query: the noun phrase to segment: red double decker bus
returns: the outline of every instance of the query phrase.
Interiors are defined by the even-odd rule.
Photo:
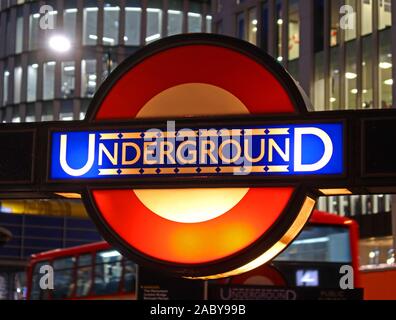
[[[33,255],[28,268],[28,284],[27,299],[136,299],[139,282],[139,270],[137,265],[132,261],[124,257],[106,242],[101,242],[67,249],[55,250]],[[305,286],[331,288],[339,288],[341,266],[348,265],[353,267],[355,278],[355,287],[359,286],[358,271],[358,228],[356,223],[350,219],[326,213],[315,211],[310,220],[301,233],[286,250],[269,264],[281,274],[285,286],[292,287]],[[54,290],[41,290],[40,285],[40,280],[42,276],[39,269],[45,265],[51,265],[54,271]],[[236,283],[242,279],[251,279],[245,281],[249,284],[262,284],[249,277],[252,273],[255,279],[261,278],[255,270],[251,273],[223,280],[228,283]],[[268,274],[263,274],[262,276],[268,279]],[[278,285],[275,280],[274,285]]]

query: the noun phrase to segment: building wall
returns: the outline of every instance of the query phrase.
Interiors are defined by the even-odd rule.
[[[185,32],[210,32],[212,20],[210,2],[200,0],[85,0],[49,0],[45,1],[1,0],[0,5],[0,88],[0,120],[4,122],[23,122],[83,119],[91,98],[101,83],[114,68],[128,56],[142,46],[165,36]],[[70,43],[70,50],[62,53],[51,50],[49,45],[56,35],[63,35]],[[49,5],[53,10],[43,14],[40,9],[46,9],[45,5]]]

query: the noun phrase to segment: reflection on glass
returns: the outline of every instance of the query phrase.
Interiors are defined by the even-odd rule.
[[[54,119],[53,112],[53,103],[51,102],[45,102],[42,108],[41,121],[51,121]]]
[[[391,26],[392,25],[392,21],[391,10],[392,0],[378,0],[378,16],[379,14],[378,21],[378,28],[381,30]]]
[[[300,18],[298,4],[298,0],[290,0],[289,3],[289,30],[288,28],[289,34],[289,60],[291,60],[295,59],[299,57],[300,33]]]
[[[346,97],[345,102],[346,103],[345,108],[348,109],[356,109],[357,103],[357,97],[358,91],[357,86],[358,74],[357,76],[356,54],[356,41],[347,43],[346,48],[346,62],[345,85],[345,93]]]
[[[348,228],[342,227],[332,227],[316,225],[307,225],[300,234],[285,251],[275,258],[276,261],[293,261],[316,262],[346,263],[350,263],[352,259],[351,257],[349,234]]]
[[[248,31],[248,41],[253,44],[256,45],[257,45],[257,32],[258,28],[257,11],[255,7],[248,10],[248,24],[249,22]]]
[[[38,70],[38,64],[33,64],[28,66],[27,77],[27,102],[31,102],[36,100],[37,80]]]
[[[120,10],[121,9],[117,6],[112,6],[111,4],[107,3],[106,2],[104,9],[104,24],[103,41],[103,45],[106,45],[113,46],[118,44],[119,16]]]
[[[92,281],[92,255],[90,254],[84,254],[79,256],[78,261],[77,273],[77,277],[76,296],[79,297],[84,297],[88,295],[89,295],[91,287]]]
[[[21,91],[22,73],[22,68],[21,66],[17,66],[14,70],[14,102],[15,104],[20,103],[21,99]]]
[[[374,54],[373,50],[372,39],[371,35],[362,39],[362,48],[363,52],[362,69],[362,108],[365,109],[369,108],[373,108],[373,90],[372,71],[373,65],[372,58]]]
[[[126,7],[125,10],[125,30],[124,41],[125,45],[131,45],[136,46],[140,45],[140,33],[141,17],[141,13],[142,11],[140,7]]]
[[[97,20],[98,8],[94,7],[89,7],[91,8],[84,8],[83,13],[83,45],[95,45],[97,42],[98,37],[97,36]]]
[[[379,32],[379,41],[380,45],[379,52],[379,99],[381,108],[392,108],[392,87],[394,80],[392,77],[392,64],[391,41],[391,29],[387,29]]]
[[[54,275],[54,289],[52,293],[52,299],[63,299],[71,297],[73,290],[74,285],[73,276],[73,272],[74,262],[75,258],[70,257],[68,258],[57,259],[53,261]]]
[[[70,61],[66,62],[62,62],[61,69],[62,74],[61,79],[61,94],[62,98],[69,98],[74,96],[75,84],[75,62],[73,61]]]
[[[182,33],[183,19],[183,1],[181,0],[170,0],[169,3],[168,18],[167,33],[169,36],[172,35]]]
[[[81,93],[82,97],[93,97],[94,93],[95,93],[97,80],[96,69],[96,60],[82,60],[81,63]]]

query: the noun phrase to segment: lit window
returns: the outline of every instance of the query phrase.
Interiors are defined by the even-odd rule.
[[[93,97],[94,93],[95,93],[97,80],[96,69],[96,60],[82,60],[81,63],[81,93],[82,97]]]
[[[202,32],[202,25],[203,21],[202,12],[202,2],[200,1],[190,1],[190,3],[188,15],[188,32]]]
[[[62,71],[61,84],[61,94],[62,98],[70,98],[74,96],[75,84],[75,63],[74,61],[71,61],[67,62],[62,62],[61,71]]]
[[[379,52],[379,96],[380,108],[392,108],[392,87],[394,80],[392,77],[392,70],[393,66],[392,62],[391,43],[390,41],[391,37],[391,29],[387,28],[389,29],[384,30],[379,33],[379,45],[380,43]]]
[[[125,45],[137,46],[140,45],[140,37],[141,17],[141,13],[142,11],[140,7],[126,7],[125,10],[125,30],[124,41]]]
[[[53,99],[54,97],[54,87],[55,71],[55,67],[56,63],[54,61],[50,61],[45,63],[43,69],[43,99],[46,100]]]
[[[206,31],[207,33],[211,33],[212,31],[212,16],[208,15],[206,17]]]
[[[65,37],[70,40],[71,44],[75,41],[76,35],[76,26],[77,12],[77,8],[67,8],[69,9],[65,9],[64,14],[63,28],[64,32],[63,32]]]
[[[152,42],[161,38],[162,34],[162,9],[159,8],[162,2],[158,1],[149,1],[148,7],[147,10],[147,22],[146,39],[146,43],[148,43]],[[153,6],[158,6],[156,7]]]
[[[39,45],[39,32],[40,34],[39,24],[40,14],[38,13],[34,13],[36,14],[31,14],[29,18],[29,49],[32,50],[38,49]]]
[[[18,66],[19,67],[15,67],[14,72],[14,102],[15,104],[20,103],[21,99],[21,93],[22,75],[22,67]]]
[[[392,24],[391,8],[392,4],[392,0],[382,0],[378,1],[378,15],[379,13],[378,22],[378,28],[381,30],[391,26]]]
[[[98,8],[94,7],[90,7],[88,8],[84,8],[83,13],[83,45],[95,45],[97,42],[97,20]]]
[[[113,46],[118,44],[119,19],[120,8],[117,6],[112,6],[111,4],[107,3],[106,2],[104,9],[104,26],[103,41],[103,45]]]
[[[27,102],[31,102],[36,100],[37,80],[38,68],[38,64],[33,64],[28,66],[27,77]]]
[[[345,5],[347,5],[353,8],[353,12],[350,12],[344,13],[344,16],[340,16],[345,20],[343,22],[347,24],[347,26],[344,30],[345,41],[348,41],[356,38],[357,33],[356,30],[356,8],[357,8],[356,4],[356,0],[345,0]]]
[[[183,21],[183,1],[181,0],[174,0],[169,3],[168,18],[168,22],[167,31],[169,36],[172,35],[182,33]]]
[[[251,8],[248,12],[248,19],[249,23],[248,30],[248,41],[253,44],[256,45],[257,43],[257,33],[258,27],[257,12],[256,8]]]
[[[10,74],[8,70],[4,71],[3,80],[3,106],[7,105],[8,103],[8,96],[9,78]]]
[[[289,54],[289,60],[293,60],[298,58],[299,57],[300,35],[300,18],[298,5],[298,1],[296,0],[291,0],[289,3],[289,26],[288,30],[289,34],[289,51],[288,56]]]
[[[21,12],[21,16],[18,15],[16,22],[16,33],[15,37],[16,41],[16,45],[15,52],[17,53],[21,53],[23,48],[23,38],[24,40],[23,33],[23,17]]]

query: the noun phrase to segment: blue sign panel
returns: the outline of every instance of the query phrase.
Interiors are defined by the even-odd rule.
[[[343,175],[343,123],[276,125],[229,128],[187,129],[176,130],[168,123],[168,130],[151,129],[146,131],[118,130],[53,132],[51,138],[51,159],[50,178],[55,180],[74,179],[100,179],[113,178],[187,175],[191,176],[214,175],[257,175],[266,176],[289,175]]]

